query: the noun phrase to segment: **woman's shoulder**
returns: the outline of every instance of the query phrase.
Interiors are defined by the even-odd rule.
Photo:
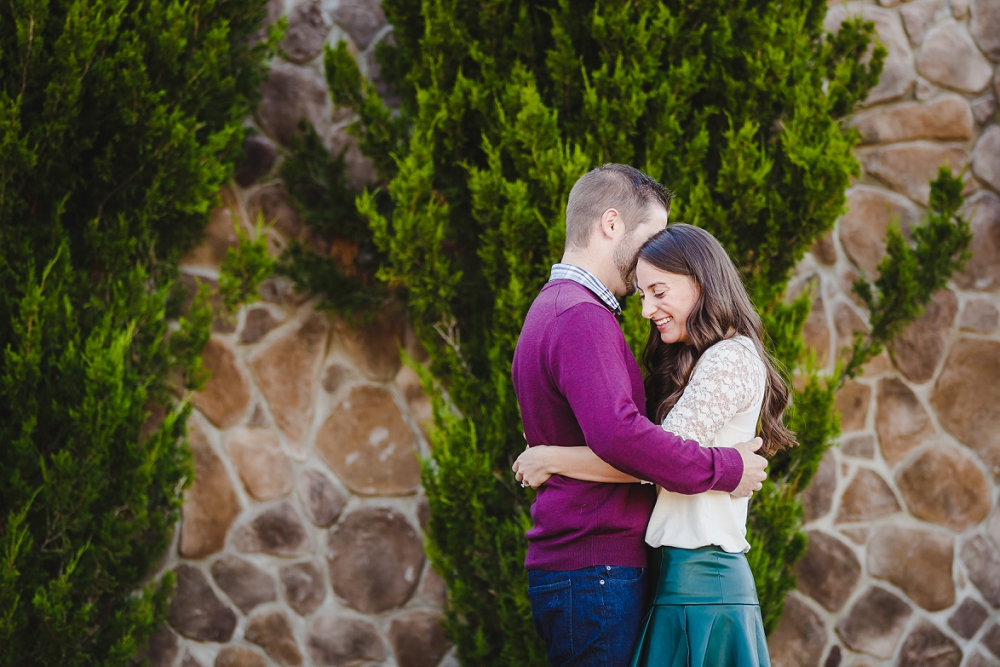
[[[731,338],[721,340],[706,349],[702,356],[703,359],[726,359],[730,361],[748,363],[761,362],[760,354],[756,345],[752,339],[743,335],[738,335]]]

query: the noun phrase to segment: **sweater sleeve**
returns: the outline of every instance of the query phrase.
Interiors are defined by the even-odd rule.
[[[682,439],[648,420],[636,405],[631,394],[631,382],[624,355],[628,353],[619,326],[606,310],[595,304],[583,303],[568,309],[560,315],[554,328],[548,363],[552,379],[568,402],[582,430],[587,443],[597,455],[615,468],[641,479],[649,480],[668,490],[690,495],[712,490],[732,492],[738,485],[743,473],[742,458],[736,450],[725,448],[702,448],[696,442]]]

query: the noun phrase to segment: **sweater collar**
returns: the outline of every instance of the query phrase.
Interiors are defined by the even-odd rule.
[[[557,263],[552,266],[549,281],[562,280],[569,280],[577,283],[585,287],[595,295],[610,310],[617,316],[621,314],[621,308],[617,298],[599,279],[590,272],[582,268],[569,264]]]

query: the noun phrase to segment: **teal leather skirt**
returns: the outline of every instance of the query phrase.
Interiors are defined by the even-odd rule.
[[[631,662],[632,667],[771,667],[755,585],[745,554],[725,552],[717,547],[686,549],[659,547],[651,561],[651,582],[655,586],[649,611]]]

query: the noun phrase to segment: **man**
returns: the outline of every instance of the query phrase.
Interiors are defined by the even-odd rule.
[[[513,358],[513,378],[528,443],[588,447],[617,469],[685,495],[717,489],[745,497],[761,486],[767,461],[753,452],[761,446],[759,439],[730,448],[704,448],[666,432],[644,417],[645,398],[641,374],[615,318],[621,313],[616,297],[633,292],[632,260],[641,244],[667,225],[670,195],[660,184],[631,166],[607,164],[586,174],[572,188],[567,207],[565,252],[529,311]],[[531,509],[534,526],[528,533],[529,545],[526,563],[534,624],[546,645],[552,667],[618,666],[628,664],[645,613],[646,577],[645,529],[656,497],[653,485],[590,483],[554,476],[544,485]]]

